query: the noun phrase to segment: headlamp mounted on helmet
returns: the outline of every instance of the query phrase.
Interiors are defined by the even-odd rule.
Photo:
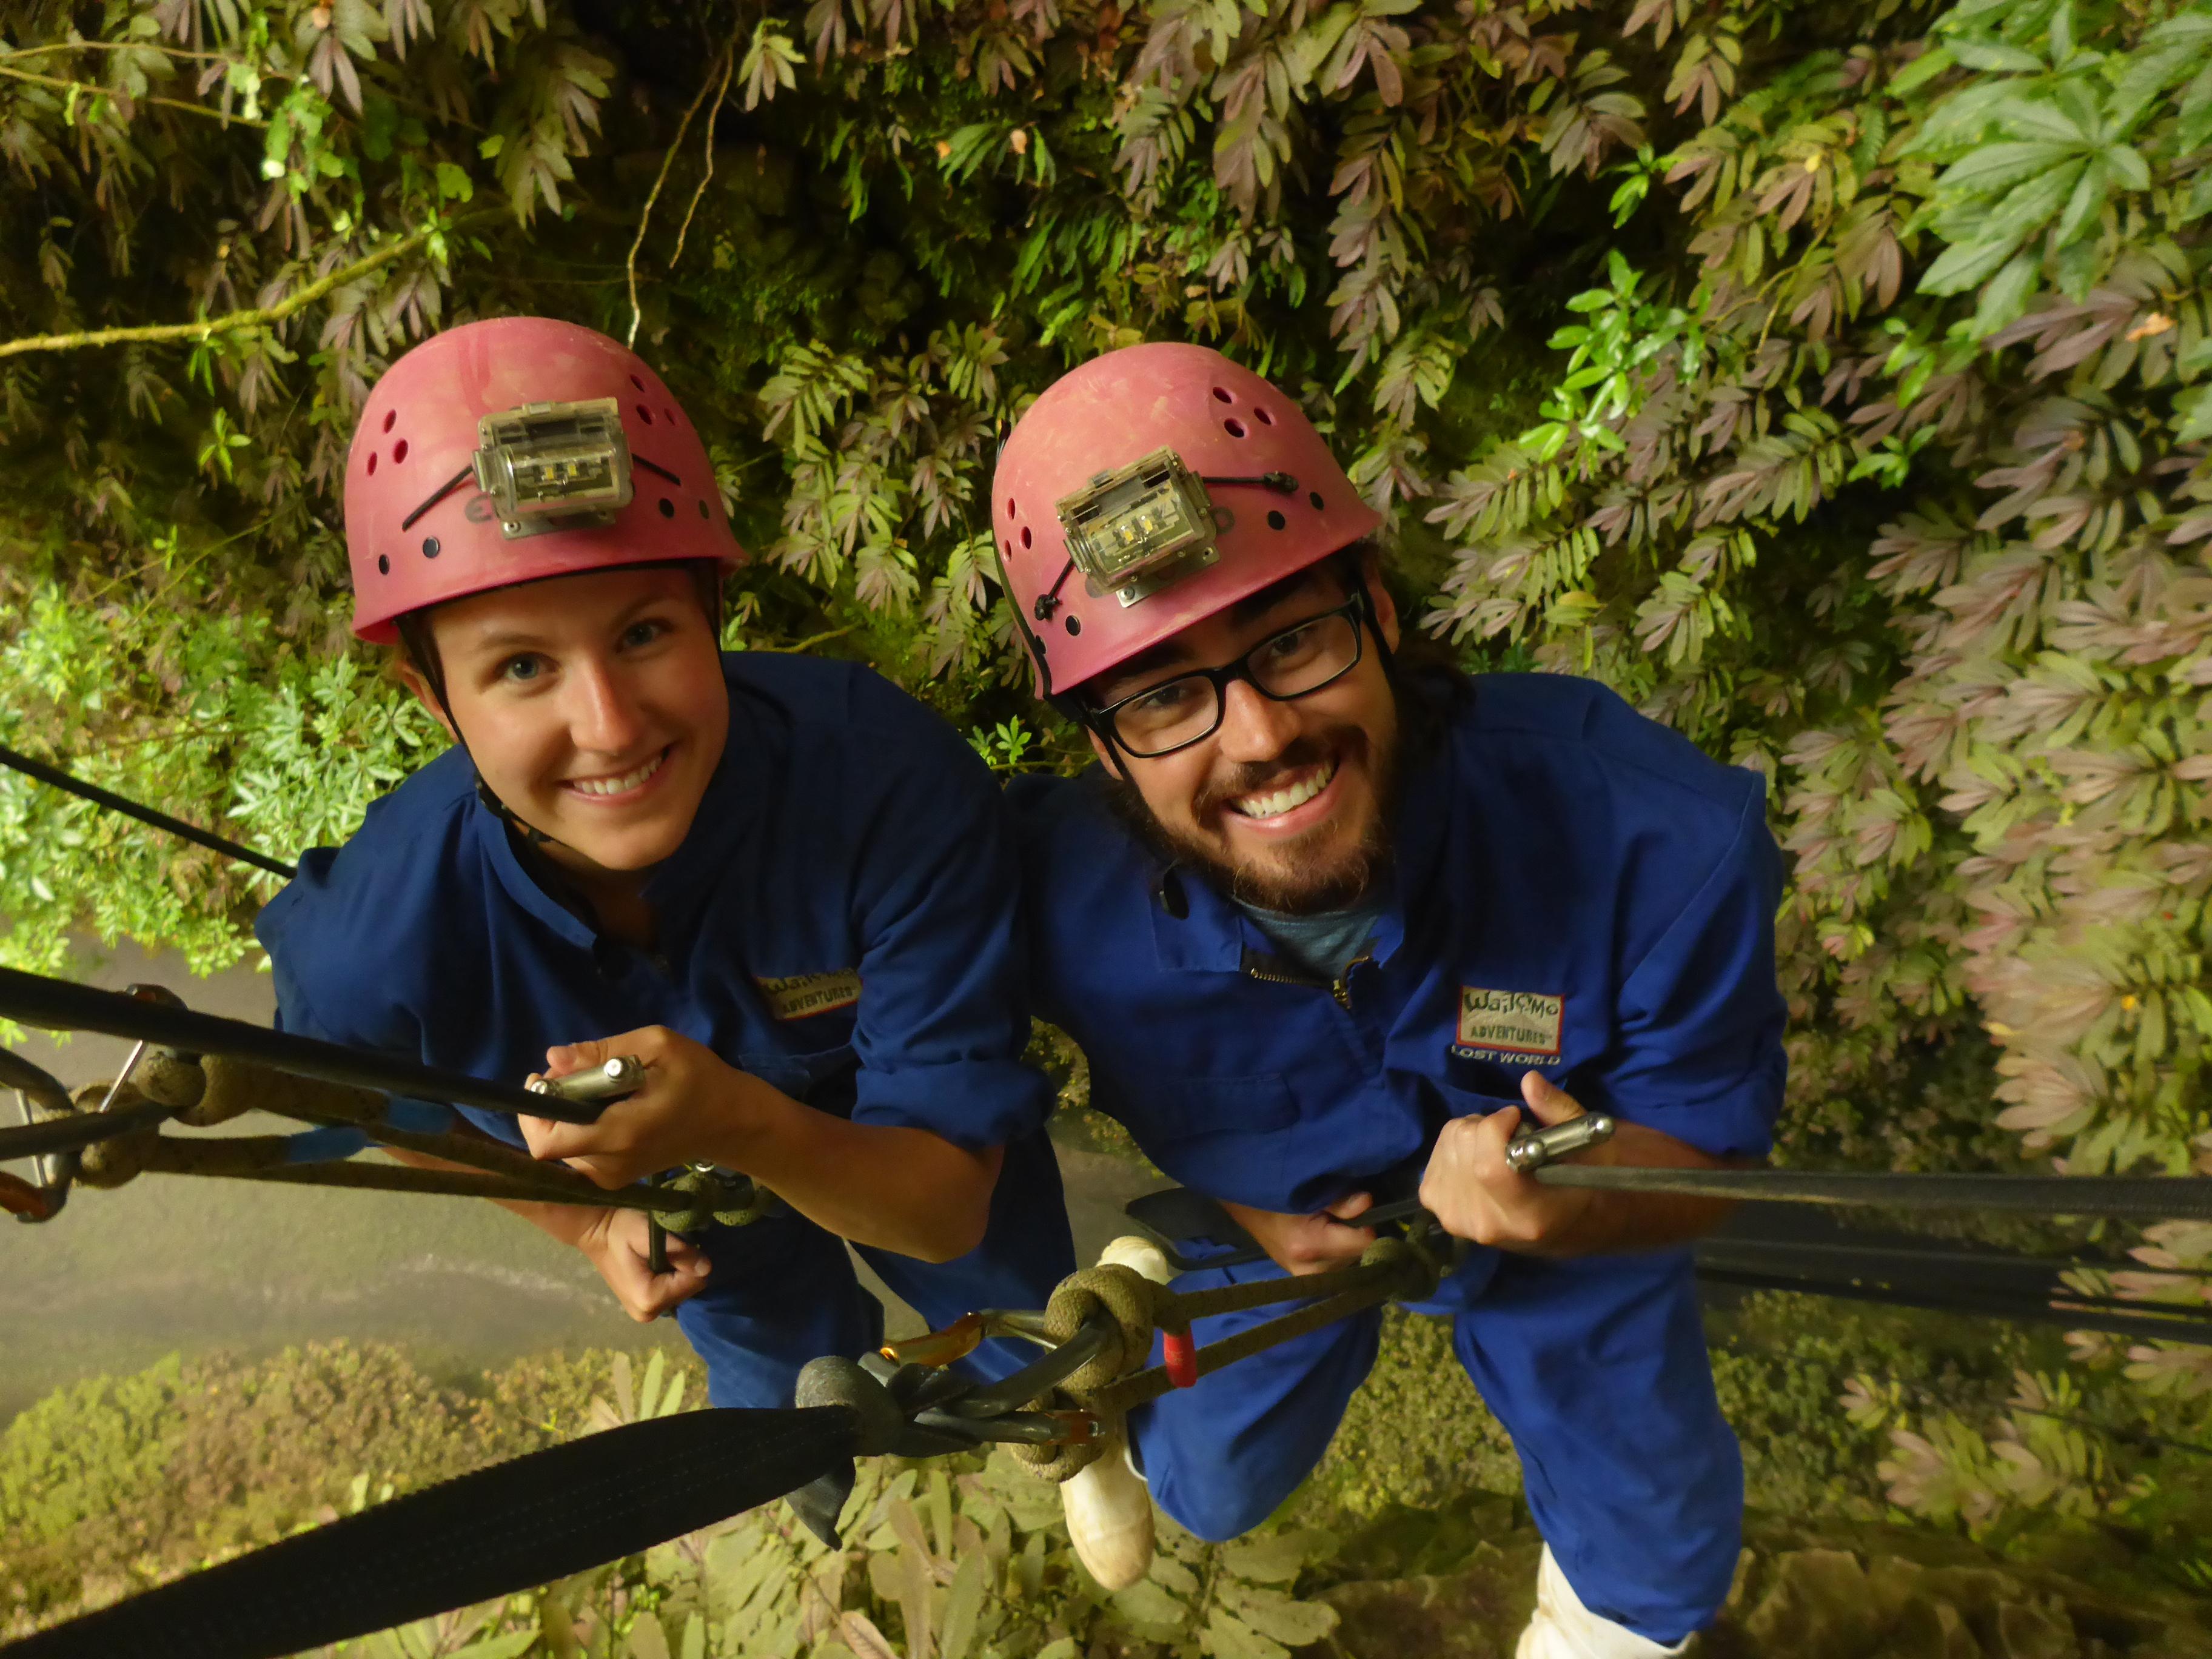
[[[578,402],[529,404],[482,416],[473,464],[477,486],[492,499],[505,538],[517,539],[554,531],[611,525],[633,498],[632,461],[617,400],[611,397]]]
[[[1085,487],[1055,502],[1072,569],[1082,571],[1093,598],[1113,593],[1125,609],[1218,562],[1218,535],[1235,522],[1232,512],[1214,505],[1206,485],[1251,486],[1285,495],[1297,489],[1297,480],[1285,472],[1271,472],[1254,477],[1201,477],[1170,447],[1164,447],[1126,467],[1095,475]],[[1050,606],[1040,599],[1039,619],[1049,616]]]
[[[1086,486],[1054,503],[1070,558],[1085,576],[1093,596],[1115,593],[1127,608],[1162,587],[1218,561],[1216,514],[1204,484],[1171,447],[1164,447],[1126,467],[1096,475]]]

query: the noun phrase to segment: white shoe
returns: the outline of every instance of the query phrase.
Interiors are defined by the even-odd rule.
[[[1662,1659],[1686,1652],[1690,1637],[1671,1646],[1663,1645],[1586,1609],[1547,1545],[1543,1551],[1538,1579],[1537,1609],[1516,1646],[1515,1659]]]
[[[1123,1431],[1117,1423],[1098,1459],[1060,1485],[1064,1511],[1074,1552],[1092,1576],[1109,1592],[1128,1589],[1146,1577],[1154,1553],[1154,1516],[1148,1486],[1133,1466]],[[1153,1282],[1164,1284],[1173,1275],[1164,1253],[1150,1241],[1133,1236],[1115,1239],[1101,1254],[1100,1263],[1127,1266]]]

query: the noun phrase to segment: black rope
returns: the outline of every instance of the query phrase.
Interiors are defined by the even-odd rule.
[[[1784,1170],[1678,1170],[1559,1164],[1534,1171],[1534,1178],[1548,1185],[1601,1190],[1668,1194],[1721,1199],[1923,1210],[1971,1210],[2136,1221],[2172,1218],[2212,1220],[2212,1178],[1866,1172],[1807,1173]]]
[[[376,1053],[183,1009],[167,1007],[73,982],[0,967],[0,1016],[38,1027],[100,1033],[194,1054],[231,1055],[302,1076],[398,1096],[581,1123],[595,1121],[601,1108]]]
[[[454,1607],[502,1597],[643,1550],[769,1501],[848,1464],[860,1436],[858,1414],[847,1406],[780,1411],[714,1409],[678,1414],[598,1433],[427,1488],[141,1594],[0,1649],[8,1659],[272,1659],[408,1623]]]
[[[1744,1290],[1775,1291],[2054,1326],[2212,1347],[2212,1321],[2191,1316],[2189,1310],[2175,1309],[2176,1317],[2162,1317],[2149,1312],[2124,1314],[2020,1298],[1969,1294],[1951,1295],[1932,1286],[1911,1287],[1706,1264],[1701,1258],[1696,1271],[1700,1282]],[[2130,1304],[2150,1310],[2160,1304]]]
[[[35,780],[289,880],[297,874],[295,866],[276,860],[234,842],[84,781],[8,748],[0,747],[0,763]]]
[[[82,1150],[100,1141],[161,1122],[174,1115],[169,1108],[147,1101],[100,1114],[75,1113],[68,1116],[48,1118],[25,1125],[0,1127],[0,1163]]]

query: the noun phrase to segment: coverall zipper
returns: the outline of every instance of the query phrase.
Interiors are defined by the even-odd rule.
[[[1328,989],[1340,1007],[1350,1011],[1350,975],[1357,967],[1372,959],[1364,952],[1346,964],[1343,973],[1332,982],[1316,975],[1291,971],[1280,971],[1266,965],[1271,959],[1248,951],[1242,966],[1247,975],[1262,981],[1304,986],[1311,988]]]

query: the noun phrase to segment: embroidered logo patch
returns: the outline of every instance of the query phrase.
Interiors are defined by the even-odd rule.
[[[756,979],[756,984],[775,1018],[783,1021],[800,1019],[856,1004],[861,994],[861,979],[857,970],[850,969],[817,974]]]
[[[1514,1055],[1555,1057],[1560,1054],[1564,1000],[1562,996],[1462,987],[1457,1034],[1458,1047]]]

